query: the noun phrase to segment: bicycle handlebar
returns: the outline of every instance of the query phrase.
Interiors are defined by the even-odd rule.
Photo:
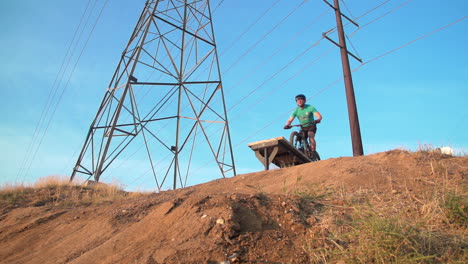
[[[308,122],[310,123],[307,123],[303,125],[302,124],[292,125],[287,126],[286,124],[284,127],[284,129],[291,129],[293,127],[303,127],[303,126],[308,124],[312,124],[312,122]],[[315,121],[314,119],[313,124],[317,124],[318,123],[316,119]]]

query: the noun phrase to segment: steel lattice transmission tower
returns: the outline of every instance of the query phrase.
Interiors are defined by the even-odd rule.
[[[159,190],[173,180],[173,188],[184,187],[192,170],[199,169],[201,164],[208,168],[212,163],[221,177],[231,176],[236,174],[223,90],[214,34],[209,0],[147,0],[143,11],[124,51],[92,124],[71,176],[72,181],[77,174],[99,181],[100,177],[118,161],[123,162],[119,157],[124,153],[132,153],[131,158],[146,159],[147,172],[152,174]]]

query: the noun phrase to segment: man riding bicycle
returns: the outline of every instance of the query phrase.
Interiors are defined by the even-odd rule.
[[[316,124],[321,122],[323,116],[318,112],[314,106],[305,103],[306,99],[305,95],[300,94],[295,97],[296,102],[298,106],[293,112],[290,117],[287,121],[283,129],[290,129],[293,121],[296,116],[298,118],[302,128],[301,127],[302,131],[306,131],[308,135],[310,142],[311,151],[314,152],[316,149],[316,145],[315,136],[317,129]]]

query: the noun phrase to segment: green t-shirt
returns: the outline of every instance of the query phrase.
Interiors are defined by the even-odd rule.
[[[314,119],[314,113],[318,111],[316,109],[315,107],[311,105],[305,104],[303,109],[302,109],[299,107],[296,108],[291,115],[291,117],[296,117],[298,118],[301,125],[303,125],[309,123],[313,123]],[[308,125],[304,127],[306,127],[310,125],[312,124],[310,124]]]

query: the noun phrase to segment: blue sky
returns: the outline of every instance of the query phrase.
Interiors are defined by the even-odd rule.
[[[27,0],[23,1],[1,1],[0,6],[0,58],[0,85],[3,101],[0,105],[1,121],[0,153],[1,183],[28,183],[49,175],[70,175],[92,120],[132,31],[144,6],[145,1],[103,0],[90,1]],[[468,107],[468,52],[465,46],[468,41],[467,1],[415,0],[347,0],[341,9],[348,17],[357,18],[360,29],[350,24],[344,27],[349,38],[348,49],[362,58],[364,66],[350,57],[353,77],[364,151],[368,154],[399,148],[415,150],[422,145],[451,146],[459,153],[468,153]],[[247,145],[251,142],[281,136],[288,137],[290,131],[281,129],[295,105],[294,95],[304,93],[324,117],[317,134],[318,150],[323,159],[352,155],[347,108],[339,49],[323,38],[321,33],[335,27],[335,16],[322,0],[265,0],[249,1],[213,0],[210,5],[215,9],[213,20],[226,99],[230,123],[237,174],[259,171],[263,168]],[[117,181],[130,189],[150,190],[155,188],[150,178],[133,172],[145,161],[127,160],[124,167],[111,175],[103,175],[103,181]],[[80,26],[71,50],[67,52],[88,3],[96,8],[84,14],[90,21]],[[206,175],[193,180],[192,184],[214,179],[213,173],[208,168],[199,170]],[[48,114],[37,128],[43,112]],[[48,97],[53,99],[47,108]],[[337,40],[336,33],[329,36]]]

